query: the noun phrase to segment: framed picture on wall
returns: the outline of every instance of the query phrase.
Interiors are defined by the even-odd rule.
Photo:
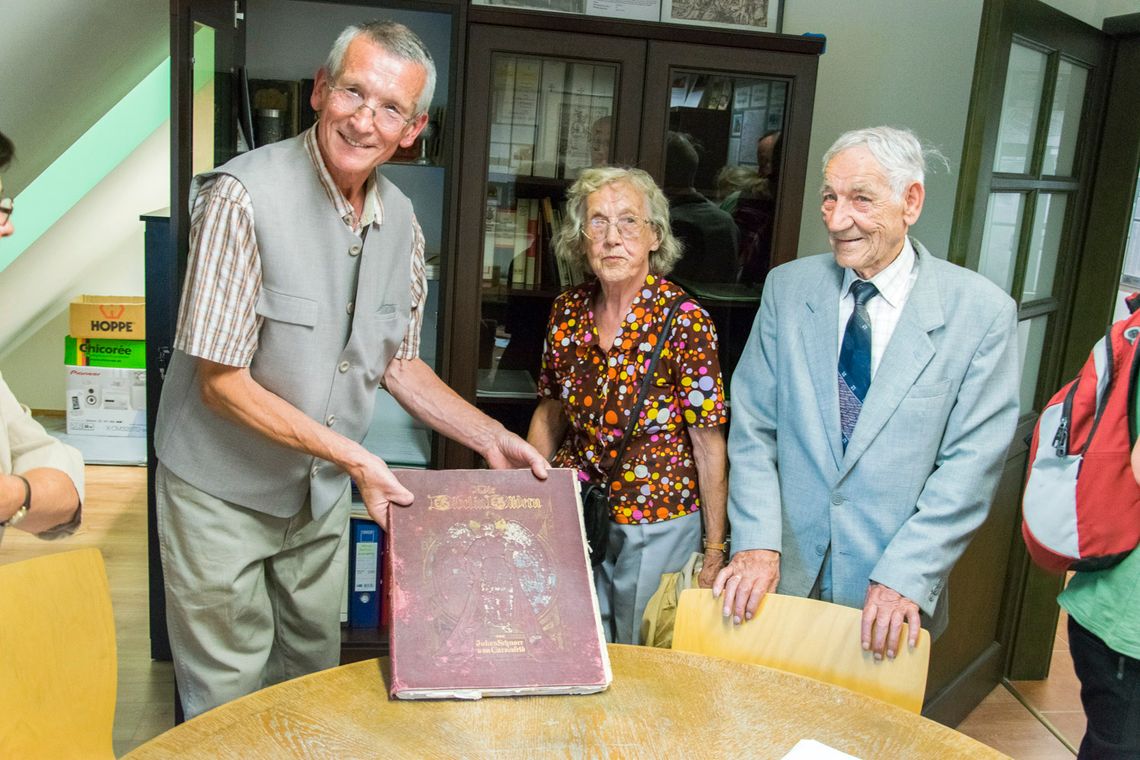
[[[735,137],[739,137],[742,133],[744,114],[741,112],[737,112],[733,114],[731,126],[731,136]]]
[[[661,21],[677,23],[778,33],[780,29],[780,13],[783,0],[721,0],[714,2],[707,0],[661,0]]]

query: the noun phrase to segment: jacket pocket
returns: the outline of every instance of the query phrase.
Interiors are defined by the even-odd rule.
[[[309,327],[316,326],[318,310],[317,303],[312,299],[280,293],[263,286],[261,290],[255,310],[258,315],[275,321]]]

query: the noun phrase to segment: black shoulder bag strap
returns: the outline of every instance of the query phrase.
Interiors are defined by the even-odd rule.
[[[638,398],[630,414],[630,418],[626,426],[614,460],[604,474],[605,480],[604,486],[608,489],[613,474],[621,463],[629,440],[635,428],[640,415],[640,411],[645,399],[664,345],[671,333],[671,328],[680,305],[685,301],[689,299],[689,295],[683,295],[675,300],[670,307],[656,345],[652,352],[645,374],[642,379]]]

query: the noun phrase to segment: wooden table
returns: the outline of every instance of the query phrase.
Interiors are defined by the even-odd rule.
[[[812,738],[861,758],[1002,758],[1000,753],[933,721],[843,689],[772,669],[668,650],[610,644],[614,680],[608,691],[596,695],[496,698],[475,701],[390,701],[387,695],[388,659],[358,662],[272,686],[204,714],[157,737],[126,755],[133,760],[156,758],[338,758],[512,758],[517,757],[634,758],[780,758],[802,738]]]

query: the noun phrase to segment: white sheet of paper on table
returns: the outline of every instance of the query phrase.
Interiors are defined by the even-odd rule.
[[[828,746],[815,740],[807,739],[801,739],[781,760],[859,760],[859,758]]]

